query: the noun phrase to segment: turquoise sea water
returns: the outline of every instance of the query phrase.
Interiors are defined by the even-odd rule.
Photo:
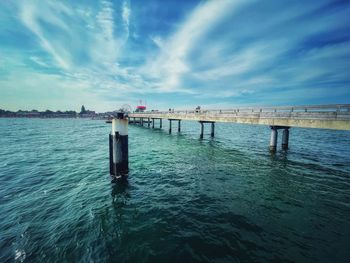
[[[203,140],[199,140],[199,124],[194,122],[182,122],[182,132],[169,135],[165,121],[163,130],[146,128],[129,125],[129,151],[130,169],[128,181],[113,183],[109,175],[108,154],[108,136],[110,125],[98,120],[58,119],[0,119],[0,262],[195,262],[350,262],[350,132],[292,128],[290,132],[290,148],[287,152],[280,150],[281,137],[279,137],[279,151],[273,156],[268,151],[270,130],[267,126],[216,124],[216,137],[212,140],[207,133]]]

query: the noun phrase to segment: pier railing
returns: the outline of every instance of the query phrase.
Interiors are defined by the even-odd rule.
[[[129,114],[132,115],[136,114],[140,116],[148,116],[171,115],[202,115],[219,116],[223,117],[228,116],[256,116],[273,118],[274,117],[278,118],[285,117],[298,117],[298,116],[314,118],[333,118],[331,119],[338,118],[350,119],[350,104],[330,104],[328,105],[288,106],[274,107],[246,107],[242,108],[220,109],[203,109],[167,111],[156,111],[136,112]]]

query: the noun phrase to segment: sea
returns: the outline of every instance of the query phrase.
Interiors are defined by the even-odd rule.
[[[181,132],[177,133],[177,125],[173,122],[173,133],[169,134],[167,121],[163,121],[163,128],[156,122],[155,129],[129,124],[129,171],[127,179],[117,180],[109,175],[108,136],[112,126],[101,120],[77,119],[4,119],[0,120],[0,262],[350,262],[350,131],[297,128],[290,128],[290,148],[286,151],[281,149],[281,130],[278,136],[278,149],[274,155],[269,152],[270,127],[266,126],[226,123],[216,123],[214,139],[210,137],[210,126],[205,126],[204,139],[199,138],[199,122],[182,122]]]

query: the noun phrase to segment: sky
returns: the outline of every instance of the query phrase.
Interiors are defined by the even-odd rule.
[[[0,0],[0,108],[11,110],[72,110],[80,110],[81,105],[99,112],[115,110],[128,103],[133,109],[142,99],[149,109],[191,109],[195,107],[222,109],[243,106],[263,106],[350,103],[350,1],[312,0],[295,1],[283,0],[216,0],[210,1],[188,0],[82,0],[78,1]]]

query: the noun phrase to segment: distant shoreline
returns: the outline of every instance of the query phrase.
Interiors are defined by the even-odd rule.
[[[101,120],[105,120],[109,118],[107,117],[77,117],[59,116],[52,117],[38,116],[33,117],[23,116],[0,116],[0,118],[5,119],[88,119]]]
[[[60,111],[62,110],[53,111],[48,109],[44,111],[40,111],[35,109],[29,110],[24,110],[12,111],[8,110],[0,109],[0,118],[39,118],[43,119],[54,118],[63,118],[72,119],[79,118],[102,119],[107,119],[114,115],[115,111],[110,112],[106,112],[96,113],[95,111],[86,109],[84,105],[82,105],[80,113],[74,110],[70,110]]]

